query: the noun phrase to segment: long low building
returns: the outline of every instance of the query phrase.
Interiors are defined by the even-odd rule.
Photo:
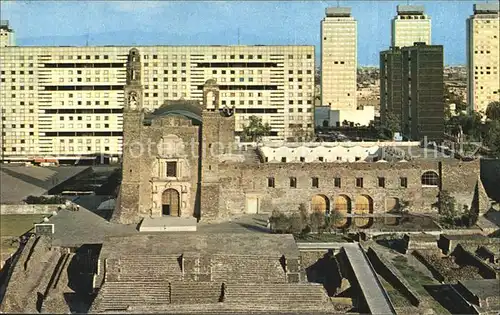
[[[93,159],[97,156],[104,156],[103,162],[120,157],[122,148],[124,91],[127,55],[131,47],[122,46],[80,47],[32,47],[6,46],[0,52],[1,73],[0,94],[2,125],[2,161],[28,161],[37,158],[55,157],[59,160]],[[220,87],[221,104],[235,107],[235,130],[238,135],[248,123],[250,115],[258,116],[271,127],[271,139],[285,139],[302,129],[313,132],[314,68],[314,46],[145,46],[137,47],[140,55],[141,70],[139,75],[143,84],[141,99],[145,109],[153,111],[166,101],[185,99],[202,101],[202,84],[209,79],[215,79]]]

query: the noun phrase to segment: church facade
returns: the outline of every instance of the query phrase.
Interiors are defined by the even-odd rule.
[[[194,217],[204,221],[219,221],[238,215],[252,213],[293,212],[304,206],[309,211],[340,211],[345,215],[342,226],[370,227],[374,218],[394,213],[403,206],[411,212],[428,213],[437,213],[436,205],[441,191],[445,190],[455,197],[460,207],[466,206],[480,212],[487,210],[489,201],[479,177],[479,160],[463,161],[452,158],[417,158],[409,160],[338,162],[315,157],[313,163],[301,158],[291,163],[284,158],[271,161],[265,155],[266,150],[252,148],[245,150],[234,142],[234,108],[222,107],[217,82],[210,80],[198,88],[203,90],[203,100],[201,104],[183,100],[168,102],[151,113],[146,112],[141,106],[142,94],[140,52],[133,48],[129,53],[125,91],[122,182],[113,221],[123,223],[138,223],[142,218],[167,216]],[[293,152],[294,148],[287,148],[288,152]]]

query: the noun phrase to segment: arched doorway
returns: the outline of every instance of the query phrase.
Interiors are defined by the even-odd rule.
[[[329,205],[329,200],[326,196],[322,195],[315,195],[312,197],[311,204],[311,209],[314,213],[314,211],[325,212],[329,212],[330,204]]]
[[[357,214],[366,214],[373,213],[373,201],[371,197],[366,195],[360,195],[356,197],[354,213]],[[354,222],[357,227],[363,228],[367,228],[371,223],[371,218],[356,218],[355,217]]]
[[[344,217],[335,224],[338,227],[343,227],[347,225],[348,221],[347,214],[352,212],[351,211],[351,200],[348,196],[342,195],[340,195],[334,198],[333,208],[333,211],[337,211]]]
[[[164,191],[162,195],[162,215],[167,216],[180,216],[180,200],[178,191],[174,189],[169,188]]]

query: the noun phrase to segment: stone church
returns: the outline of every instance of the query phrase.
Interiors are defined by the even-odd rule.
[[[125,93],[122,182],[113,220],[124,224],[137,223],[143,218],[168,216],[195,217],[204,221],[224,220],[236,215],[251,213],[294,212],[305,206],[308,211],[341,211],[345,217],[342,226],[370,227],[374,218],[387,216],[403,206],[411,212],[437,213],[436,203],[440,192],[445,190],[455,197],[460,207],[466,206],[480,212],[487,211],[489,201],[479,177],[479,160],[465,161],[451,157],[423,157],[413,158],[402,153],[404,148],[388,148],[375,142],[369,149],[359,145],[349,148],[337,143],[331,146],[315,143],[311,144],[246,147],[235,143],[235,108],[222,107],[217,82],[211,78],[198,88],[203,90],[203,101],[180,100],[167,102],[153,112],[146,112],[142,106],[142,94],[140,52],[136,49],[131,49],[128,57]]]

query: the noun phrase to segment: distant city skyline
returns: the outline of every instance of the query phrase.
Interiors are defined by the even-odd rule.
[[[396,5],[409,3],[406,1],[367,1],[285,1],[281,2],[239,1],[177,1],[1,1],[1,19],[9,21],[16,34],[17,45],[59,46],[68,45],[82,46],[89,45],[235,45],[294,45],[315,45],[318,65],[320,50],[320,23],[326,7],[345,6],[352,8],[352,14],[358,22],[358,66],[379,66],[379,52],[388,48],[391,40],[391,20],[396,14]],[[473,4],[488,1],[409,1],[410,5],[425,5],[425,12],[432,18],[432,44],[444,45],[445,65],[461,65],[466,63],[466,20],[472,13]]]

